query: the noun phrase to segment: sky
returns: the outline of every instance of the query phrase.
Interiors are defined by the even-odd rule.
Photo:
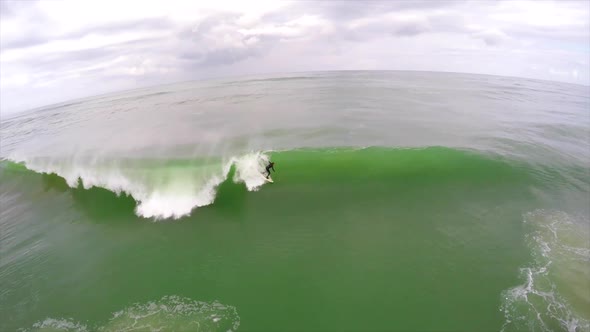
[[[6,114],[73,99],[110,92],[181,81],[222,77],[324,70],[412,70],[474,73],[532,78],[590,85],[590,0],[570,1],[434,1],[370,1],[265,1],[219,0],[197,1],[156,0],[48,1],[0,0],[0,113]]]

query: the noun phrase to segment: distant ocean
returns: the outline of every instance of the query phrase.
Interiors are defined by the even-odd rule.
[[[360,71],[301,73],[278,77],[253,77],[175,84],[94,97],[2,117],[0,149],[0,331],[571,331],[590,331],[590,87],[518,78],[445,73]],[[261,174],[268,160],[275,161],[274,183],[267,183]]]

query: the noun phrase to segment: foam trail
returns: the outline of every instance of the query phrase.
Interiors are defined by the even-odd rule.
[[[240,323],[240,317],[235,307],[217,302],[204,302],[178,296],[165,296],[158,300],[145,303],[137,303],[113,313],[109,320],[101,324],[88,326],[69,318],[47,318],[40,322],[34,323],[31,329],[20,329],[24,332],[55,332],[59,331],[80,332],[96,331],[101,332],[142,331],[225,331],[229,332],[238,330]]]
[[[32,331],[61,331],[84,332],[88,332],[89,330],[87,326],[81,323],[74,321],[70,319],[64,319],[46,318],[44,321],[35,323],[33,326],[34,330]]]
[[[590,276],[590,251],[589,234],[586,228],[587,220],[580,222],[566,213],[559,211],[536,210],[525,215],[524,221],[531,230],[527,237],[528,244],[532,251],[534,262],[520,271],[525,282],[521,285],[504,291],[502,295],[503,301],[501,308],[506,318],[502,331],[520,330],[549,331],[561,330],[571,332],[590,331],[590,322],[585,312],[590,304],[590,286],[587,281]]]
[[[244,183],[249,191],[258,190],[266,181],[262,175],[264,164],[270,158],[260,151],[233,158],[226,162],[219,160],[165,162],[122,160],[107,160],[74,158],[70,160],[14,157],[10,160],[24,163],[27,168],[40,173],[56,174],[63,178],[71,188],[82,186],[85,190],[94,187],[104,188],[117,194],[126,193],[137,201],[136,214],[141,217],[159,219],[178,218],[189,215],[193,209],[214,203],[218,185],[226,180],[232,166],[235,166],[236,172],[233,180],[237,183]]]

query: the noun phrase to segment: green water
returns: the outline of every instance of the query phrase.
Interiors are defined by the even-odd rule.
[[[473,153],[442,148],[419,150],[397,150],[372,148],[361,150],[330,150],[281,152],[272,154],[278,171],[274,176],[275,183],[253,193],[227,179],[219,188],[215,204],[198,210],[191,217],[176,221],[153,223],[134,216],[134,199],[99,189],[71,189],[56,175],[37,175],[21,169],[8,171],[13,181],[27,181],[29,189],[25,195],[36,196],[38,215],[29,214],[26,227],[43,236],[42,253],[33,260],[22,263],[17,291],[7,293],[8,303],[17,298],[33,301],[33,310],[24,317],[12,316],[4,323],[8,329],[25,326],[48,317],[69,317],[96,328],[107,324],[112,313],[138,302],[148,302],[169,295],[178,295],[202,301],[218,301],[238,308],[241,330],[463,330],[500,330],[505,316],[499,311],[501,291],[519,283],[515,271],[530,258],[523,246],[522,214],[534,206],[529,187],[533,182],[524,171],[503,161],[490,159]],[[72,210],[63,211],[62,206],[74,206]],[[30,233],[32,243],[39,239]]]

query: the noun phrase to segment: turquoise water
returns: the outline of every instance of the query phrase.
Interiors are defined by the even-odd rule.
[[[342,73],[313,73],[292,77],[187,83],[94,98],[26,113],[2,122],[1,196],[2,258],[0,266],[2,330],[59,331],[274,331],[278,330],[429,331],[590,331],[590,290],[589,173],[590,95],[587,87],[510,78],[434,73],[379,72],[346,72]],[[273,184],[266,183],[259,173],[270,158],[276,163]]]

